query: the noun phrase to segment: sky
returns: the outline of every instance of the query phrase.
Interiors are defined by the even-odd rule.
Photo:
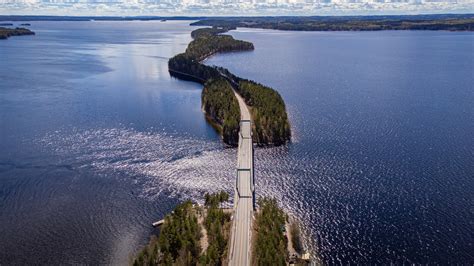
[[[465,13],[474,13],[474,0],[0,0],[0,15],[55,15],[78,16],[207,16],[228,16],[233,15],[240,16],[273,15],[375,15],[408,14]]]

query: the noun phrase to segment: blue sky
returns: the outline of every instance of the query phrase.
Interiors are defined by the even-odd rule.
[[[121,15],[126,16],[149,15],[164,16],[187,15],[306,15],[337,15],[402,14],[443,13],[474,13],[474,0],[0,0],[0,14],[5,15]]]

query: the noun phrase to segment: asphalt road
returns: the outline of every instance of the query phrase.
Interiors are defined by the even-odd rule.
[[[253,156],[253,147],[251,133],[251,118],[249,110],[242,98],[236,93],[235,93],[239,103],[241,114],[240,134],[239,138],[238,155],[237,169],[236,192],[234,209],[233,228],[231,242],[230,265],[242,266],[245,265],[250,265],[251,241],[251,228],[253,213]]]

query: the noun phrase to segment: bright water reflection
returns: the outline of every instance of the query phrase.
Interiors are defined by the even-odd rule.
[[[235,73],[278,88],[287,103],[295,141],[286,147],[256,150],[257,194],[277,197],[285,208],[303,222],[309,245],[327,263],[345,262],[374,263],[403,262],[471,263],[473,246],[473,137],[473,35],[469,33],[422,32],[316,33],[240,30],[235,36],[255,43],[256,51],[216,56],[207,62],[230,68]],[[0,42],[0,180],[0,262],[7,264],[126,264],[131,254],[147,241],[152,221],[162,217],[182,198],[200,199],[205,191],[232,190],[236,150],[224,148],[215,132],[205,121],[200,108],[200,85],[171,79],[167,72],[167,58],[183,51],[190,40],[188,22],[35,22],[32,27],[38,35],[14,38]]]
[[[289,32],[242,29],[232,34],[237,38],[252,41],[255,45],[255,51],[248,53],[234,53],[212,57],[207,63],[226,67],[236,74],[274,87],[281,93],[287,104],[295,142],[287,147],[256,150],[256,179],[259,194],[275,196],[305,224],[307,238],[313,251],[317,250],[324,263],[442,263],[458,263],[469,264],[473,262],[474,216],[474,137],[474,74],[474,35],[469,33],[404,31],[400,32]]]
[[[34,22],[32,28],[38,35],[13,38],[0,43],[0,151],[0,236],[0,262],[7,264],[127,264],[130,255],[146,242],[151,231],[150,223],[170,211],[179,200],[185,198],[200,198],[202,192],[224,189],[230,190],[234,155],[233,150],[224,149],[215,131],[206,123],[200,108],[201,86],[172,79],[167,72],[167,59],[184,50],[190,39],[188,22]]]

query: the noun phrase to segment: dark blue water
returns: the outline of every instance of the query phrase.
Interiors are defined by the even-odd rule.
[[[234,164],[234,151],[224,149],[218,135],[206,122],[200,109],[201,87],[194,83],[178,81],[169,77],[167,65],[168,58],[183,51],[191,39],[189,22],[33,22],[32,28],[37,35],[12,38],[0,43],[0,264],[126,264],[137,249],[146,243],[152,230],[151,222],[161,219],[178,201],[188,197],[200,199],[203,192],[224,189],[232,190],[232,168]]]
[[[285,148],[256,150],[256,181],[261,194],[275,196],[306,225],[305,233],[312,249],[318,252],[324,263],[450,263],[473,264],[474,258],[474,34],[468,33],[406,31],[402,32],[344,32],[322,33],[286,32],[243,29],[232,34],[237,38],[248,40],[255,44],[255,52],[229,54],[212,58],[206,63],[227,67],[237,75],[253,79],[276,88],[286,101],[294,135],[294,143]]]
[[[258,194],[277,197],[283,206],[303,224],[308,248],[324,262],[386,263],[390,262],[439,263],[473,263],[474,213],[474,120],[474,46],[474,35],[470,33],[428,32],[316,33],[239,30],[234,36],[255,42],[255,52],[221,55],[211,58],[207,63],[228,67],[235,73],[272,86],[281,93],[287,104],[294,134],[293,143],[285,147],[256,150],[256,176]],[[125,264],[151,233],[150,223],[163,217],[180,199],[201,199],[202,193],[224,189],[232,193],[236,150],[224,148],[217,134],[205,121],[200,108],[201,86],[173,79],[167,73],[167,59],[184,50],[190,40],[188,22],[34,22],[32,28],[38,35],[12,38],[0,42],[0,264],[7,264]]]

